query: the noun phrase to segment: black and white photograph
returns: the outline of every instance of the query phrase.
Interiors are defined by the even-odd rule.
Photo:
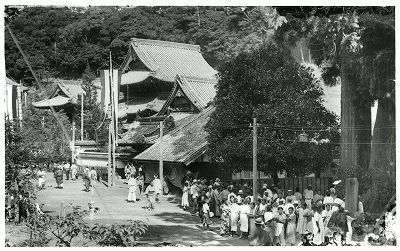
[[[2,91],[2,159],[4,190],[4,231],[5,247],[187,247],[302,246],[397,246],[396,183],[396,71],[395,6],[379,1],[372,6],[361,6],[359,1],[353,6],[314,6],[299,2],[289,5],[275,1],[239,2],[164,2],[75,2],[61,1],[26,5],[7,1],[2,5],[4,12],[3,30]]]

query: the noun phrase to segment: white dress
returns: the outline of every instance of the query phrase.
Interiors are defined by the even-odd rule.
[[[317,244],[319,244],[323,242],[324,240],[324,227],[323,222],[322,215],[317,212],[315,212],[313,219],[313,230],[314,237],[313,241]],[[316,222],[318,222],[318,225],[320,229],[320,230],[318,233],[318,228]]]
[[[185,187],[184,185],[183,192],[181,203],[182,207],[189,207],[189,195],[188,193],[189,189],[186,185]]]
[[[39,176],[38,180],[38,184],[40,188],[41,187],[44,186],[45,182],[45,178],[46,174],[45,171],[38,171],[37,174],[38,178]]]
[[[231,206],[230,222],[231,230],[236,232],[237,230],[238,221],[240,209],[239,211],[239,207],[240,208],[238,204],[234,203]]]
[[[136,195],[137,183],[135,178],[131,177],[128,182],[129,191],[128,196],[128,201],[136,201]]]
[[[240,231],[243,232],[248,232],[249,228],[248,219],[248,215],[250,212],[250,206],[248,205],[242,205],[239,207],[240,213]]]
[[[161,182],[161,180],[157,178],[158,179],[155,179],[153,180],[156,193],[157,194],[161,194],[162,187]]]

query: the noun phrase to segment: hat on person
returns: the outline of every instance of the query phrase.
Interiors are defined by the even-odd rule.
[[[220,186],[220,183],[219,182],[215,182],[214,185],[216,186]]]
[[[264,223],[261,217],[257,217],[259,218],[256,218],[254,223],[257,225],[262,225]]]
[[[261,188],[265,189],[268,188],[267,184],[263,184],[263,187]]]
[[[300,203],[296,200],[295,201],[294,200],[292,204],[294,205],[298,204],[297,205]]]
[[[195,179],[194,178],[193,183],[196,183],[197,181],[197,179]]]
[[[243,194],[243,191],[241,190],[239,190],[238,194]]]
[[[220,181],[220,179],[218,178],[216,178],[215,181],[216,182]]]
[[[281,208],[283,210],[284,209],[282,205],[280,205],[276,208],[278,209]]]
[[[209,185],[208,188],[213,188],[213,186],[211,185]]]
[[[283,198],[278,201],[280,202],[285,202],[285,198],[284,200]]]

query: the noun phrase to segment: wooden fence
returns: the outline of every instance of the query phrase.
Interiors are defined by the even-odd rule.
[[[296,187],[299,187],[301,195],[305,189],[311,184],[313,191],[321,191],[321,193],[324,197],[326,191],[332,186],[333,181],[332,177],[317,178],[313,177],[305,177],[303,178],[280,178],[280,187],[285,190],[285,195],[287,194],[287,190],[292,190],[294,194]],[[259,192],[261,189],[263,184],[268,184],[269,187],[274,184],[273,178],[259,178],[257,181],[257,188]],[[251,181],[251,179],[244,179],[244,181]]]

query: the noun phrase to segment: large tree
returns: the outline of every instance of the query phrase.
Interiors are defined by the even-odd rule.
[[[249,126],[255,116],[260,126],[258,136],[258,168],[265,173],[270,173],[277,182],[277,173],[285,173],[289,176],[299,176],[321,171],[332,161],[335,143],[338,139],[338,132],[334,129],[337,125],[337,118],[322,105],[322,91],[317,81],[309,71],[295,62],[289,51],[283,50],[272,44],[267,44],[252,52],[239,54],[236,58],[221,67],[215,102],[216,109],[206,127],[209,133],[208,138],[212,160],[217,162],[224,167],[235,171],[246,170],[251,170],[252,162],[252,132]],[[296,138],[304,129],[313,143],[299,143]]]
[[[351,7],[337,8],[313,8],[296,16],[287,16],[288,22],[277,30],[276,39],[286,46],[292,47],[300,39],[305,39],[316,64],[320,65],[323,70],[323,78],[325,83],[331,85],[341,83],[341,158],[339,178],[343,179],[355,176],[359,180],[361,193],[368,195],[364,198],[368,208],[377,210],[391,197],[395,190],[395,137],[394,80],[394,8],[390,7],[364,8]],[[378,100],[378,109],[372,138],[371,136],[371,105]],[[298,8],[291,11],[296,12]]]

